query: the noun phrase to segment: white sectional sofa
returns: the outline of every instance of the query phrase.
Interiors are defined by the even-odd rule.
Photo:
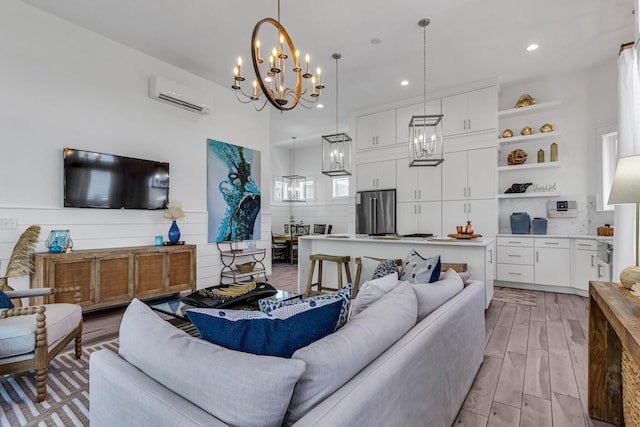
[[[341,329],[295,352],[291,359],[255,355],[229,350],[186,334],[162,320],[139,301],[132,303],[125,314],[120,331],[120,355],[106,349],[93,353],[90,359],[90,417],[92,427],[111,426],[208,426],[225,425],[248,426],[292,425],[299,426],[451,426],[483,360],[485,341],[484,318],[484,283],[472,280],[463,290],[422,319],[418,315],[426,297],[418,298],[409,282],[399,285],[354,317]]]

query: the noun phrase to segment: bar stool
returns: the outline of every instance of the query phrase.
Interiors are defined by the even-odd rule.
[[[348,283],[352,282],[349,265],[350,256],[342,256],[319,254],[312,254],[310,257],[311,264],[305,298],[312,294],[320,294],[324,291],[337,291],[343,287],[342,272],[342,266],[344,265],[346,277]],[[323,273],[323,261],[335,262],[337,267],[338,283],[338,289],[323,287],[322,283]],[[318,279],[316,283],[313,283],[313,279],[316,262],[318,262]],[[312,287],[317,287],[317,291],[312,291]]]

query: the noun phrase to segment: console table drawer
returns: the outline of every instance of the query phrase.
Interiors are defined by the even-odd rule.
[[[531,247],[499,247],[498,250],[498,263],[513,264],[529,265],[533,265],[533,259],[534,249]]]
[[[533,247],[534,239],[529,237],[516,237],[508,236],[510,237],[500,236],[497,239],[497,246],[516,246]]]

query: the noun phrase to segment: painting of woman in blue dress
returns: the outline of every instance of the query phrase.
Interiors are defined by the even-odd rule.
[[[207,171],[207,199],[209,220],[208,237],[208,242],[217,242],[237,240],[260,240],[260,212],[261,194],[259,189],[260,171],[260,152],[258,151],[214,140],[207,139]]]

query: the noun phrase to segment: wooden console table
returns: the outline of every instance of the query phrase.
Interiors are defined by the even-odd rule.
[[[588,401],[589,415],[593,418],[619,425],[624,425],[624,417],[627,416],[627,425],[632,425],[627,412],[623,417],[623,403],[622,356],[624,350],[637,367],[640,363],[640,300],[618,283],[600,282],[591,281],[589,288],[589,332]]]
[[[171,245],[169,246],[147,246],[73,251],[69,253],[56,253],[42,252],[31,255],[36,271],[31,275],[30,288],[81,286],[81,299],[80,304],[85,311],[127,303],[134,298],[143,299],[173,294],[187,290],[196,291],[196,245]],[[55,296],[55,302],[74,302],[65,300],[63,296]]]

